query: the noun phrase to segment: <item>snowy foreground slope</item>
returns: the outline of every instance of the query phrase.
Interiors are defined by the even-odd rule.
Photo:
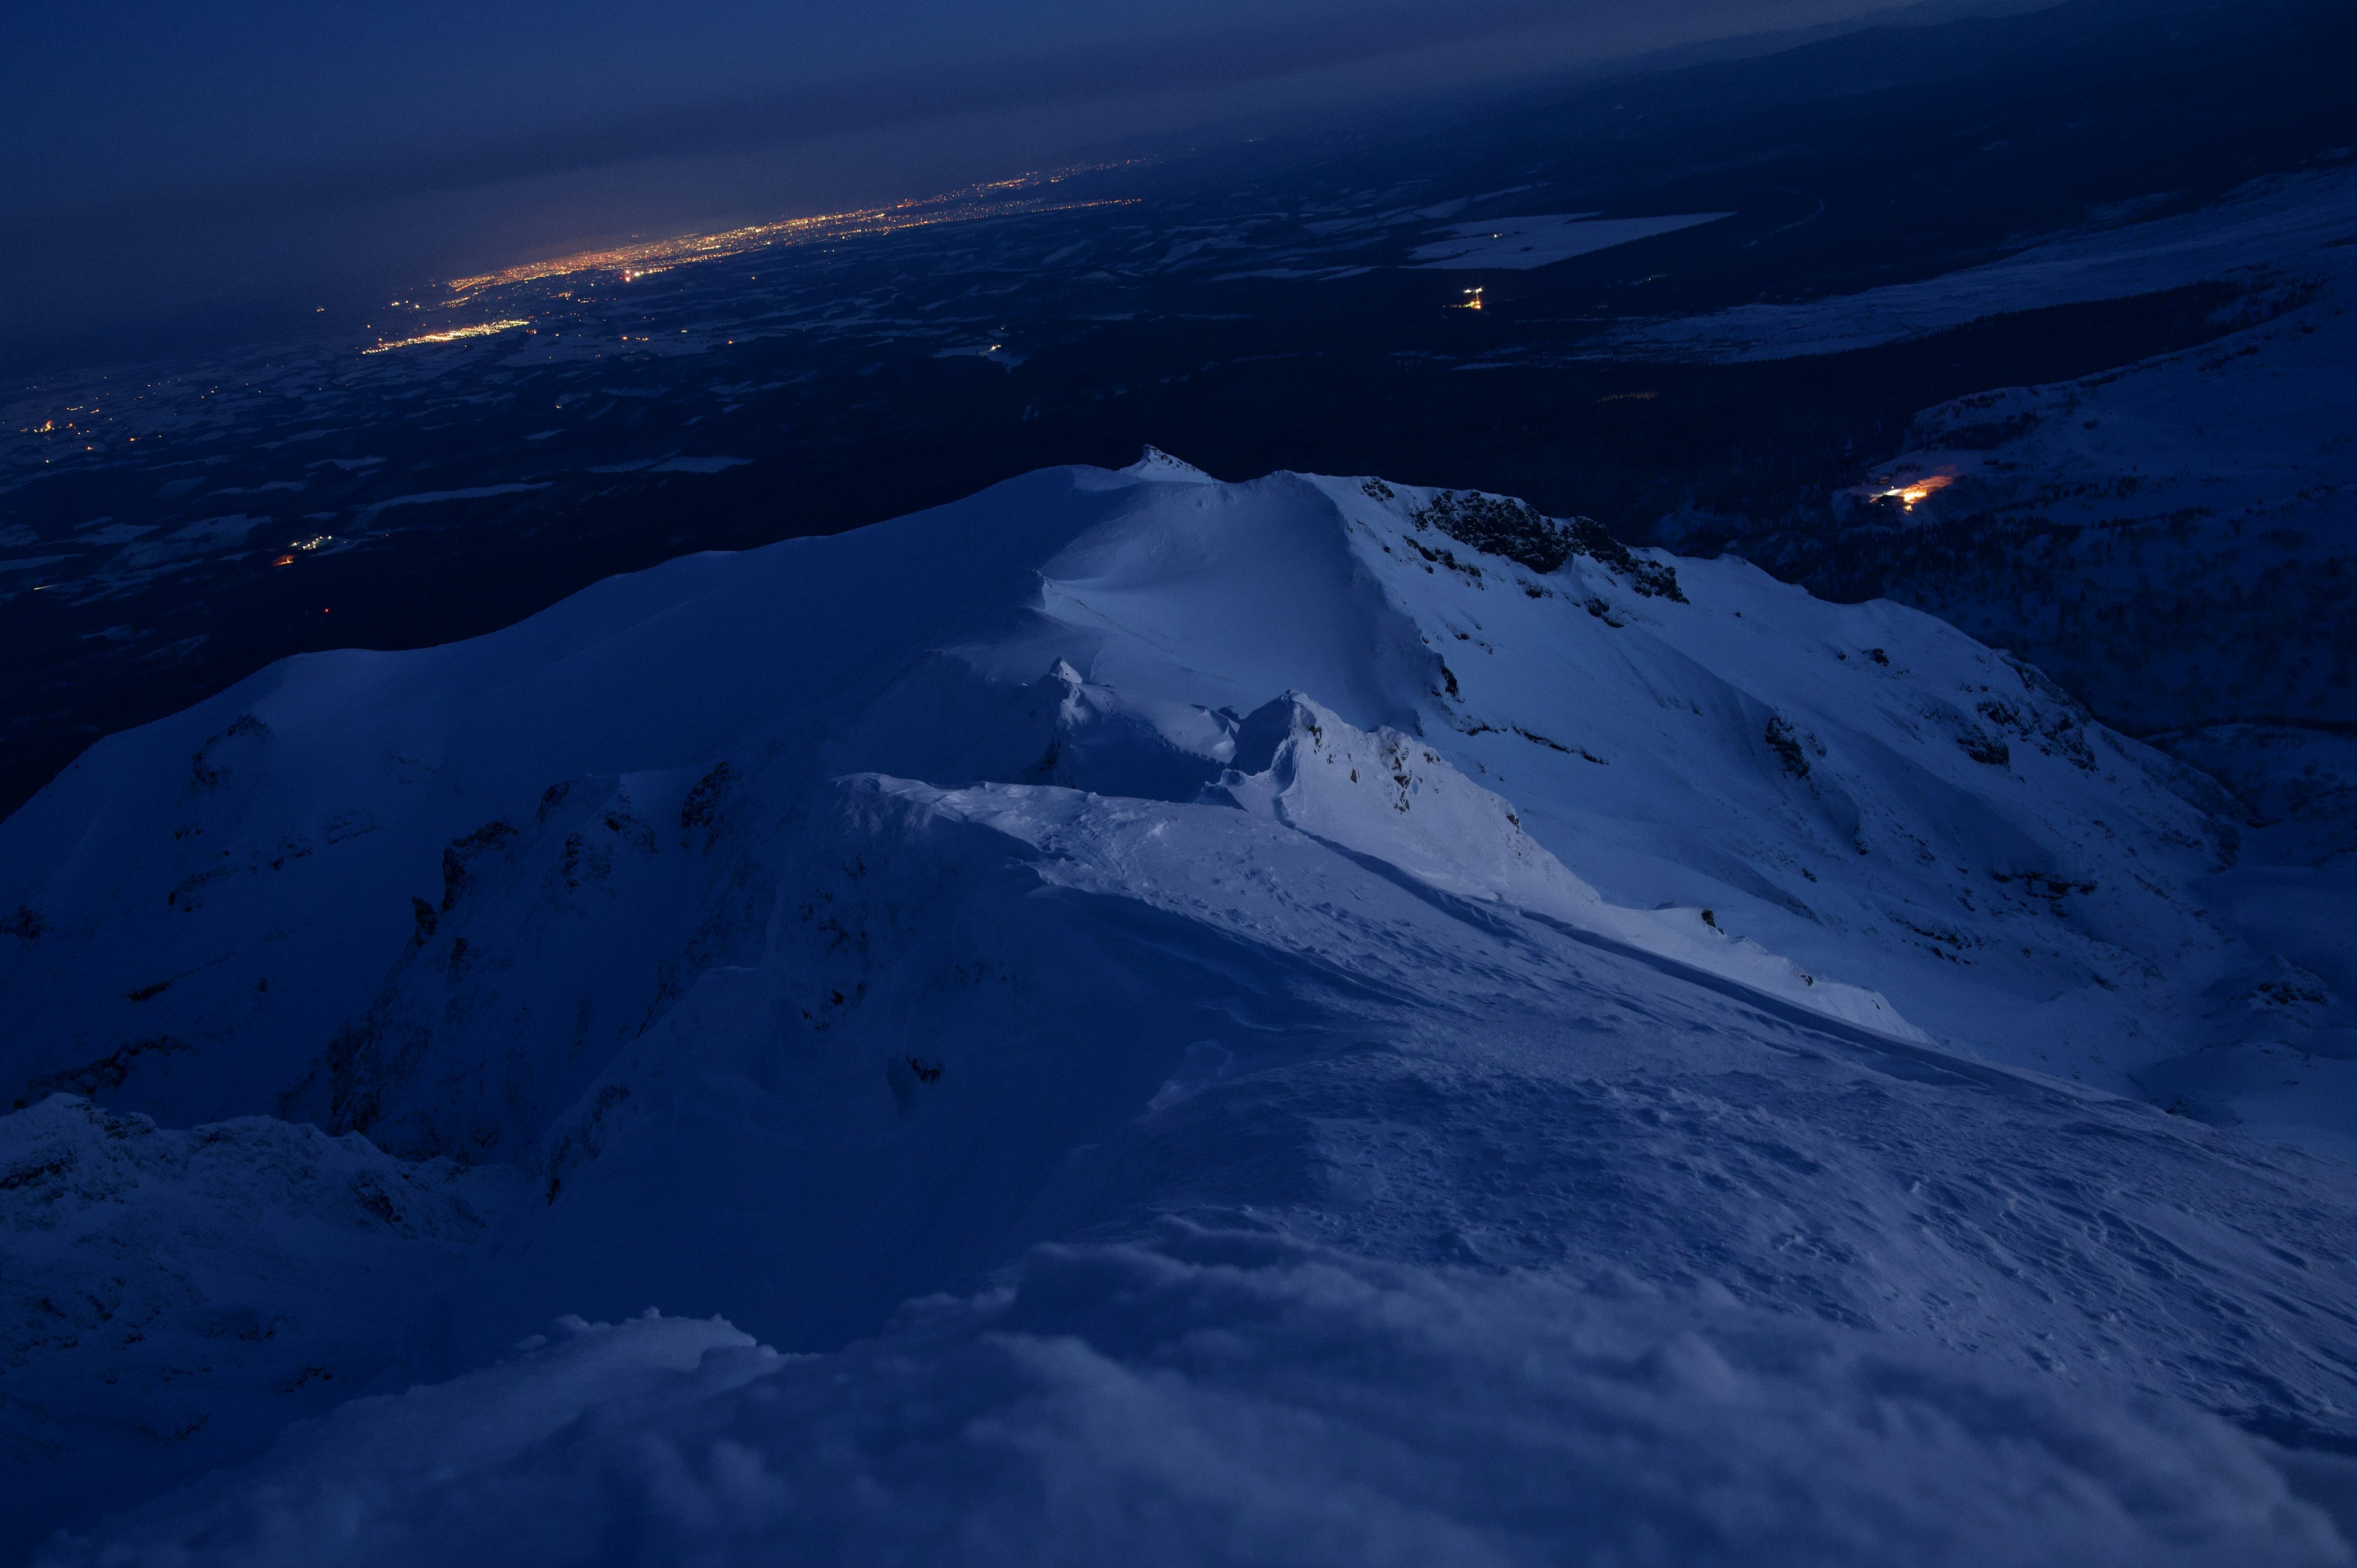
[[[13,1543],[53,1563],[885,1561],[2346,1562],[2357,1515],[2349,1167],[2281,1141],[2352,1147],[2335,997],[2211,896],[2233,843],[2206,779],[2097,726],[2040,676],[1913,612],[1823,605],[1743,565],[1638,554],[1501,501],[1289,475],[1229,487],[1154,456],[1131,471],[1051,470],[893,525],[616,578],[501,634],[435,650],[290,660],[188,714],[105,742],[0,830],[0,1356]],[[2188,1063],[2298,1059],[2302,1091],[2243,1092]]]

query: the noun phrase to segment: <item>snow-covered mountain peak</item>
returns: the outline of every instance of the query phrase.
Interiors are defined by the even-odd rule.
[[[597,587],[508,631],[447,649],[292,660],[181,717],[104,743],[1,830],[10,906],[43,934],[11,944],[0,979],[23,1004],[6,1066],[18,1096],[100,1090],[171,1120],[297,1109],[338,1125],[376,1126],[377,1100],[350,1087],[354,1063],[432,1056],[590,1061],[664,1010],[694,971],[750,942],[800,801],[825,778],[866,770],[955,786],[980,779],[1183,801],[1216,781],[1281,693],[1361,739],[1368,802],[1412,787],[1431,800],[1362,844],[1438,887],[1530,886],[1534,865],[1630,911],[1683,908],[1689,937],[1744,939],[1785,957],[1816,998],[1865,987],[1960,1047],[2129,1089],[2124,1071],[2192,1046],[2155,1027],[2176,975],[2208,980],[2233,958],[2189,889],[2218,854],[2217,830],[2157,757],[2104,732],[2032,671],[1894,606],[1826,606],[1735,562],[1674,562],[1500,499],[1281,474],[1250,484],[1063,469],[857,535],[688,560]],[[514,1151],[539,1136],[554,1107],[529,1089],[494,1095],[508,1111],[401,1146]],[[1285,806],[1305,822],[1385,822],[1308,787],[1295,761]]]
[[[1137,462],[1120,471],[1135,478],[1172,482],[1218,483],[1212,476],[1149,444]]]
[[[770,1345],[823,1351],[884,1327],[899,1303],[950,1288],[982,1294],[899,1319],[896,1355],[963,1357],[1004,1316],[991,1270],[1062,1284],[1285,1234],[1283,1270],[1351,1270],[1302,1246],[1410,1272],[1356,1285],[1381,1318],[1426,1270],[1539,1270],[1591,1289],[1699,1301],[1719,1359],[1792,1294],[1942,1353],[1998,1344],[2007,1378],[2040,1373],[2007,1326],[2036,1320],[2105,1399],[2141,1390],[2329,1429],[2352,1363],[2318,1304],[2341,1290],[2338,1263],[2309,1273],[2342,1200],[2287,1219],[2273,1193],[2315,1187],[2288,1154],[2219,1153],[2204,1129],[2143,1105],[2144,1083],[2276,1025],[2322,1039],[2303,973],[2210,913],[2203,895],[2231,841],[2191,774],[2097,725],[2032,669],[1892,605],[1824,605],[1741,564],[1641,553],[1506,499],[1288,473],[1235,486],[1146,471],[1052,470],[862,533],[672,562],[464,645],[287,660],[184,715],[107,740],[0,829],[1,1076],[12,1194],[49,1193],[46,1150],[77,1127],[193,1127],[142,1137],[306,1159],[352,1193],[305,1244],[368,1270],[392,1242],[339,1240],[407,1171],[435,1214],[492,1213],[400,1233],[429,1290],[390,1292],[401,1356],[312,1359],[361,1383],[479,1369],[558,1314],[723,1313]],[[728,1328],[705,1326],[576,1335],[380,1414],[341,1417],[332,1470],[538,1388],[566,1409],[581,1366],[619,1356],[631,1388],[673,1388],[704,1416],[778,1371]],[[2266,1235],[2271,1316],[2190,1372],[2175,1326],[2217,1312],[2105,1240],[2156,1226],[2201,1258],[2258,1251],[2175,1220],[2197,1193]],[[296,1413],[304,1348],[375,1320],[332,1291],[274,1339],[224,1341],[209,1354],[226,1457]],[[281,1236],[313,1199],[264,1171],[251,1187],[145,1176],[132,1201],[171,1234]],[[14,1434],[43,1487],[136,1454],[156,1477],[188,1470],[120,1420],[63,1445]],[[220,1285],[141,1262],[133,1292],[216,1304],[310,1253],[280,1243]],[[2091,1231],[2072,1192],[2091,1138],[2147,1199]],[[2065,1296],[1989,1258],[1989,1230],[2060,1265]],[[1238,1334],[1234,1303],[1173,1308],[1184,1334]],[[116,1196],[93,1185],[56,1210],[92,1236]],[[103,1375],[126,1350],[87,1338],[54,1376]],[[2321,1143],[2338,1134],[2322,1100],[2268,1118]],[[1900,1488],[1933,1518],[1932,1469],[1909,1459]],[[1648,1312],[1598,1307],[1598,1335],[1637,1334]],[[521,1428],[499,1466],[570,1440]],[[439,1487],[405,1449],[400,1487]]]

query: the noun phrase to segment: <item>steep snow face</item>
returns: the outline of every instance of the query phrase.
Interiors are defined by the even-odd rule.
[[[2201,1001],[2287,962],[2210,912],[2221,838],[2193,775],[2095,725],[2034,671],[1915,613],[1820,604],[1738,563],[1672,561],[1497,499],[1290,475],[1228,487],[1157,456],[1131,472],[1052,471],[884,528],[619,578],[493,638],[419,653],[292,660],[185,716],[108,741],[0,830],[0,996],[21,1024],[0,1047],[0,1089],[22,1099],[0,1193],[52,1191],[45,1139],[275,1115],[142,1138],[307,1150],[320,1177],[139,1188],[228,1277],[281,1278],[273,1220],[243,1237],[211,1219],[419,1183],[414,1279],[287,1316],[273,1347],[208,1363],[240,1442],[302,1414],[278,1360],[352,1333],[409,1347],[338,1377],[457,1380],[348,1409],[229,1476],[50,1554],[121,1563],[381,1551],[382,1559],[751,1555],[789,1536],[852,1555],[1311,1557],[1376,1539],[1479,1560],[1550,1555],[1572,1519],[1627,1561],[1888,1560],[1968,1528],[1992,1561],[2083,1540],[2093,1561],[2336,1560],[2337,1460],[2292,1458],[2215,1419],[2318,1447],[2352,1439],[2343,1168],[2116,1097],[2212,1039]],[[340,1292],[387,1247],[359,1197],[317,1253]],[[65,1186],[42,1223],[106,1232],[105,1192]],[[1352,1487],[1391,1500],[1372,1534],[1326,1534]],[[490,1362],[562,1313],[630,1322],[564,1333]],[[2276,1130],[2325,1139],[2315,1112],[2268,1106]],[[91,1444],[163,1444],[121,1415]],[[89,1522],[84,1494],[22,1527]]]
[[[1899,1036],[1929,1042],[1930,1036],[1904,1022],[1878,994],[1817,978],[1747,939],[1734,939],[1691,909],[1635,910],[1611,906],[1529,837],[1512,805],[1448,767],[1430,746],[1395,731],[1361,732],[1297,693],[1254,713],[1239,728],[1234,764],[1208,792],[1395,872],[1435,893],[1506,906],[1590,936],[1612,940],[1815,1011]]]
[[[2170,972],[2229,961],[2190,889],[2216,850],[2215,827],[2180,795],[2182,769],[2103,730],[2038,673],[1934,622],[1888,605],[1827,606],[1736,562],[1677,562],[1674,579],[1647,578],[1639,562],[1574,553],[1550,575],[1450,546],[1423,500],[1403,495],[1343,501],[1392,593],[1416,618],[1438,678],[1426,695],[1434,746],[1517,803],[1533,832],[1615,904],[1686,908],[1685,925],[1749,936],[1814,973],[1872,984],[1921,1027],[1983,1054],[2125,1088],[2136,1064],[2173,1046],[2150,1029]]]

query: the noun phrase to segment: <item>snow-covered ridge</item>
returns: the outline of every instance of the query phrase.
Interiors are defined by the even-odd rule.
[[[1709,1475],[1748,1510],[1802,1489],[1781,1528],[1814,1561],[1874,1554],[1825,1520],[1859,1507],[1921,1541],[1968,1517],[1987,1539],[2116,1540],[2128,1553],[2333,1559],[2314,1477],[2214,1421],[2216,1412],[2336,1440],[2350,1408],[2339,1170],[2138,1104],[2140,1075],[2216,1042],[2200,1000],[2281,984],[2281,969],[2205,911],[2206,880],[2227,846],[2197,776],[2104,730],[2032,670],[1894,606],[1826,606],[1739,563],[1674,560],[1499,499],[1289,474],[1228,486],[1155,454],[1132,471],[1051,470],[891,525],[615,578],[498,635],[432,650],[294,659],[185,715],[104,742],[0,830],[0,1209],[11,1265],[132,1220],[157,1238],[113,1273],[199,1319],[312,1258],[336,1286],[266,1336],[208,1343],[209,1450],[102,1411],[70,1442],[42,1435],[64,1393],[5,1415],[18,1471],[77,1529],[163,1479],[254,1452],[260,1434],[321,1408],[312,1364],[401,1397],[364,1405],[57,1560],[245,1560],[377,1519],[376,1561],[511,1553],[532,1489],[593,1537],[755,1552],[764,1530],[987,1561],[1052,1528],[1082,1556],[1145,1550],[1123,1524],[1010,1514],[1006,1551],[976,1547],[954,1521],[1046,1465],[1142,1509],[1226,1507],[1152,1457],[1171,1430],[1204,1452],[1276,1453],[1394,1498],[1390,1538],[1459,1556],[1518,1557],[1509,1491],[1569,1444],[1635,1561],[1746,1538],[1725,1520],[1673,1552],[1660,1526]],[[223,1183],[176,1153],[135,1190],[90,1178],[116,1148],[257,1149],[255,1179]],[[1970,1429],[1869,1466],[1793,1466],[1770,1453],[1865,1454],[1894,1380],[1924,1429]],[[1275,1491],[1231,1539],[1154,1551],[1219,1559],[1247,1539],[1325,1540],[1306,1496]],[[1386,1491],[1366,1467],[1430,1475],[1426,1419],[1443,1408],[1490,1470]],[[87,1335],[44,1362],[60,1391],[155,1354]],[[894,1422],[924,1399],[964,1412],[966,1434],[922,1465]],[[1485,1413],[1441,1391],[1498,1383],[1544,1343],[1561,1376]],[[1290,1386],[1271,1378],[1318,1337],[1377,1348]],[[1730,1411],[1789,1409],[1811,1389],[1824,1411],[1755,1444]],[[942,1497],[931,1510],[826,1515],[810,1497]],[[2211,1284],[2233,1271],[2265,1281],[2259,1309]],[[1585,1412],[1532,1448],[1541,1408]]]
[[[863,770],[954,784],[985,779],[1185,800],[1214,781],[1246,716],[1286,692],[1302,692],[1354,729],[1416,737],[1416,768],[1512,803],[1484,832],[1529,839],[1621,912],[1595,918],[1762,983],[1781,953],[1805,1005],[1878,990],[1900,1015],[1965,1047],[2130,1088],[2118,1070],[2182,1047],[2149,1022],[2165,1009],[2108,1001],[2222,951],[2182,885],[2211,864],[2213,829],[2154,757],[2104,734],[2038,679],[1930,620],[1886,606],[1827,607],[1734,562],[1658,564],[1529,515],[1540,569],[1472,547],[1523,514],[1361,481],[1280,477],[1237,488],[1167,476],[1167,458],[1128,475],[1065,470],[1010,483],[968,503],[838,541],[795,542],[745,557],[699,557],[599,586],[506,633],[416,654],[344,653],[290,660],[186,715],[104,743],[0,831],[1,906],[19,912],[0,979],[21,1023],[0,1062],[11,1095],[92,1090],[176,1122],[274,1110],[371,1132],[412,1153],[519,1154],[609,1052],[657,1017],[695,972],[758,941],[798,803],[825,778]],[[1388,848],[1420,877],[1474,864],[1463,832],[1444,846],[1417,818]],[[430,1097],[407,1133],[385,1096]],[[457,1062],[429,1092],[419,1063]]]

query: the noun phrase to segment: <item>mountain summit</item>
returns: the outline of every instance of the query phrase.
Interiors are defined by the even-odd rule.
[[[1894,605],[1830,606],[1735,560],[1674,559],[1501,497],[1287,473],[1232,486],[1153,451],[1130,470],[1049,469],[891,524],[615,577],[495,635],[423,651],[296,657],[178,716],[103,741],[0,829],[0,1094],[9,1454],[47,1562],[739,1561],[779,1551],[900,1561],[1555,1560],[1882,1562],[1970,1545],[1976,1561],[2344,1561],[2352,1405],[2346,1172],[2301,1150],[2357,1147],[2322,981],[2251,931],[2216,890],[2237,839],[2208,779],[2102,726],[2033,667]]]

